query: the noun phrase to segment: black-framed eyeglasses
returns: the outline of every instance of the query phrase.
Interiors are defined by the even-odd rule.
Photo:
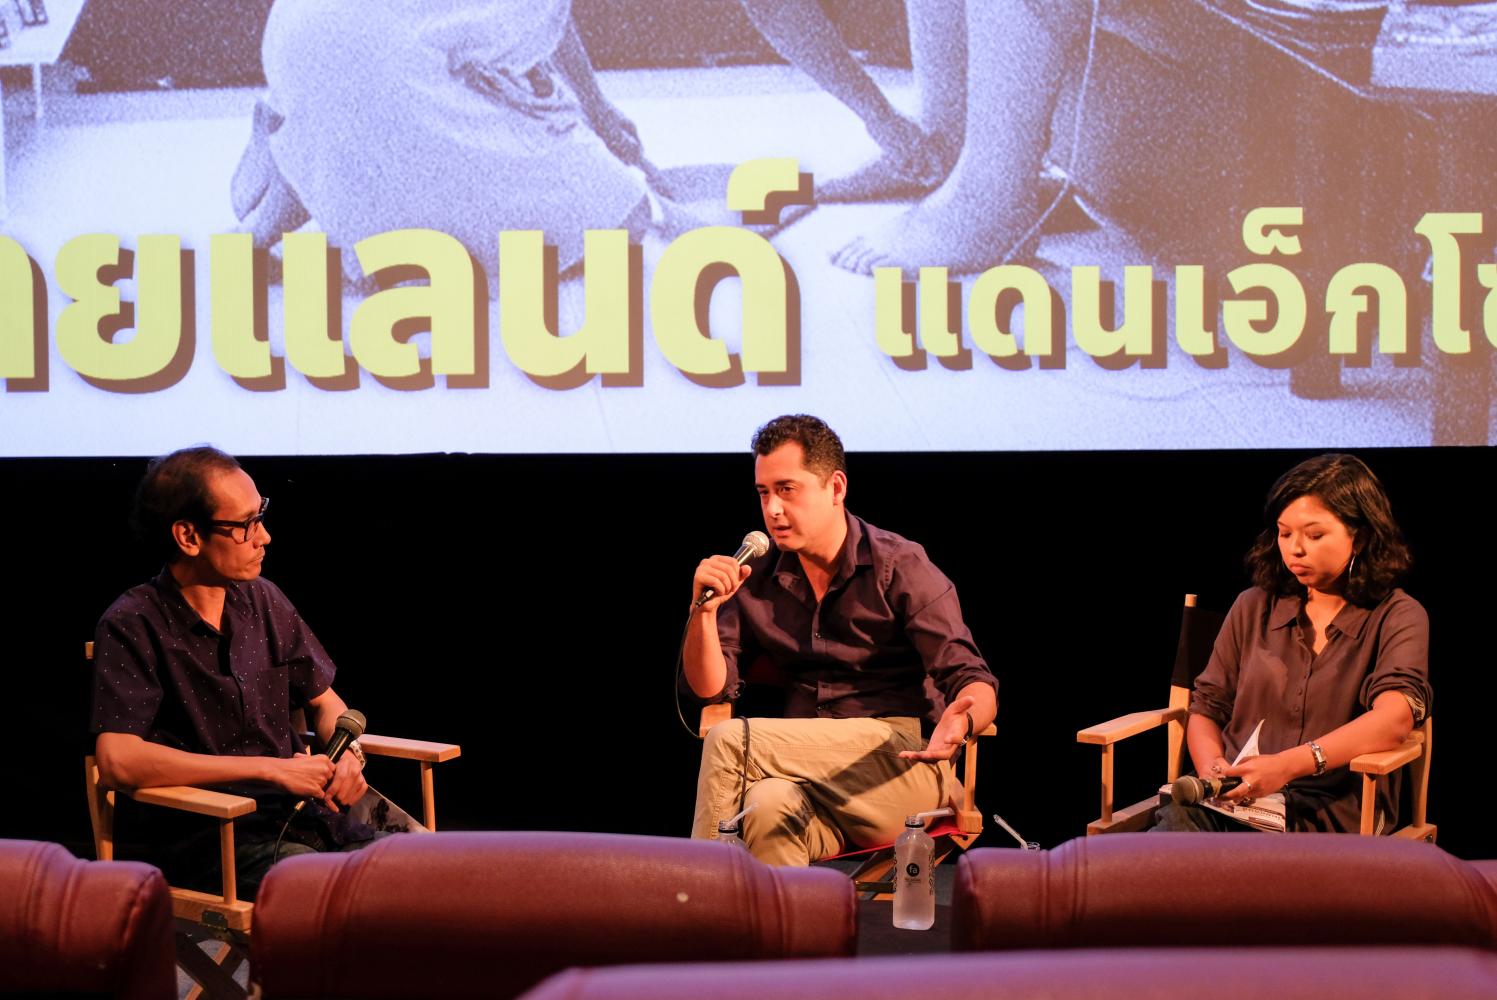
[[[211,520],[205,522],[207,527],[225,529],[231,539],[237,543],[243,543],[248,541],[256,526],[261,524],[265,518],[269,502],[269,497],[263,497],[257,514],[241,521]]]

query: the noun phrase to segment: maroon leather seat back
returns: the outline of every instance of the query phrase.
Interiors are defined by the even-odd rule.
[[[1261,949],[1228,948],[1046,951],[723,965],[636,966],[573,970],[559,974],[526,995],[525,1000],[714,1000],[1027,1000],[1116,1000],[1134,997],[1228,1000],[1322,1000],[1345,997],[1424,997],[1445,1000],[1473,1000],[1497,996],[1497,955],[1479,949],[1397,947],[1389,948]]]
[[[1428,844],[1393,839],[1315,834],[1180,834],[1118,834],[1073,840],[1051,851],[977,850],[960,859],[953,901],[953,948],[957,950],[1138,946],[1209,946],[1231,941],[1241,945],[1450,944],[1497,949],[1497,892],[1477,868]]]
[[[177,995],[170,894],[160,871],[148,865],[131,862],[88,862],[77,860],[58,844],[0,839],[0,993],[70,993],[111,995],[126,998],[173,998]]]
[[[706,841],[579,833],[445,833],[391,837],[360,852],[292,857],[271,870],[259,889],[251,947],[252,974],[267,997],[308,996],[334,997],[513,996],[566,967],[654,961],[725,960],[850,955],[856,944],[856,903],[850,880],[835,871],[765,867],[737,848]]]
[[[1470,862],[1471,866],[1497,891],[1497,860],[1479,860]]]

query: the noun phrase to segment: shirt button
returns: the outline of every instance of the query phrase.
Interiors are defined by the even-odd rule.
[[[823,635],[819,632],[813,633],[813,638],[819,640],[823,639]]]

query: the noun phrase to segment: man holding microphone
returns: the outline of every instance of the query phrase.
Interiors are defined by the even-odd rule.
[[[302,708],[322,743],[329,743],[347,706],[331,686],[335,669],[328,654],[283,593],[260,575],[270,535],[264,521],[268,503],[235,458],[211,447],[194,447],[154,459],[137,492],[133,519],[142,538],[166,563],[157,577],[124,593],[105,613],[96,630],[91,726],[102,784],[114,790],[177,784],[205,785],[256,798],[257,810],[235,821],[237,878],[240,898],[254,899],[261,878],[276,860],[298,853],[357,849],[379,836],[344,810],[367,791],[357,742],[334,763],[326,754],[306,755],[290,714]],[[193,816],[145,806],[121,796],[117,825],[174,883],[211,890],[219,879],[217,826]]]
[[[684,644],[684,683],[689,692],[704,704],[732,700],[742,691],[740,669],[765,655],[789,678],[784,718],[731,720],[711,729],[704,744],[692,836],[713,837],[719,822],[752,805],[744,821],[743,841],[757,858],[770,864],[801,865],[854,848],[892,842],[907,815],[952,804],[961,794],[950,760],[963,745],[996,718],[996,683],[963,621],[954,587],[917,544],[853,516],[845,508],[848,485],[843,447],[836,434],[819,418],[794,414],[769,421],[754,434],[755,476],[765,527],[776,548],[744,565],[724,554],[702,560],[693,578],[693,599],[714,592],[693,613]]]

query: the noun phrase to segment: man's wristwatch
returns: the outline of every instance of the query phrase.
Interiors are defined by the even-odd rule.
[[[975,727],[973,718],[969,710],[966,715],[968,725],[966,734],[957,746],[964,748],[973,737]]]
[[[1307,745],[1311,751],[1315,761],[1315,767],[1314,776],[1320,776],[1324,774],[1327,768],[1327,763],[1322,749],[1316,741],[1310,741]]]
[[[359,763],[363,767],[366,763],[366,757],[364,751],[356,739],[349,743],[346,749]]]

